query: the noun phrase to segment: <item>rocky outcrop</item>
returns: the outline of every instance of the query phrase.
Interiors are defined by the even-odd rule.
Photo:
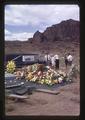
[[[61,23],[54,25],[53,25],[50,27],[46,28],[46,30],[42,33],[38,32],[40,31],[35,32],[35,33],[32,39],[31,38],[32,42],[36,43],[37,42],[41,43],[42,42],[49,42],[62,41],[60,40],[64,41],[68,41],[66,40],[71,41],[75,41],[79,42],[80,33],[79,28],[79,21],[77,21],[70,19],[71,20],[63,21]]]
[[[42,37],[43,37],[42,33],[41,33],[38,31],[34,33],[33,38],[34,42],[41,42],[42,41]]]
[[[5,44],[5,51],[6,55],[8,53],[23,53],[34,52],[32,53],[36,52],[36,53],[44,51],[50,51],[50,50],[54,52],[55,50],[55,53],[57,49],[57,52],[62,50],[63,52],[65,49],[69,50],[67,49],[72,49],[74,52],[75,46],[77,50],[78,47],[76,46],[78,45],[80,41],[79,42],[80,38],[80,33],[79,28],[80,30],[79,23],[80,25],[79,21],[77,21],[70,19],[71,20],[62,21],[61,23],[53,25],[47,28],[46,29],[43,33],[42,33],[38,31],[35,32],[33,36],[33,38],[30,38],[26,41],[6,41]]]

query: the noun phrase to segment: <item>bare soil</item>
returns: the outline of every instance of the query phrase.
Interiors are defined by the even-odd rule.
[[[49,115],[56,115],[54,116],[61,115],[67,115],[65,116],[72,115],[70,116],[76,115],[80,115],[80,77],[79,73],[76,79],[74,79],[74,82],[68,85],[63,86],[58,89],[59,92],[60,90],[60,94],[56,95],[49,94],[40,92],[35,92],[27,97],[29,98],[22,102],[14,102],[16,101],[6,99],[6,103],[5,107],[6,107],[5,111],[6,115],[20,115],[18,116],[25,115],[27,116],[32,115]],[[56,49],[51,50],[52,54],[54,51],[54,55],[55,53],[59,53],[60,57],[64,56],[65,52],[65,48],[66,49],[74,56],[74,63],[79,66],[80,65],[79,62],[80,58],[79,51],[79,45],[71,43],[70,44],[66,43],[63,43],[63,47],[60,43],[58,44],[62,46],[58,46],[58,47],[59,48],[51,47]],[[62,65],[64,67],[61,69],[65,70],[65,66],[63,65],[63,61],[61,61],[60,70]],[[36,47],[39,48],[39,47],[40,46]],[[37,51],[36,48],[35,51]],[[11,111],[10,109],[11,107]]]
[[[49,94],[40,92],[35,92],[31,95],[28,96],[28,99],[27,99],[22,102],[18,102],[11,100],[6,100],[6,115],[20,115],[18,116],[24,115],[28,116],[30,115],[34,116],[32,115],[56,115],[54,116],[59,115],[67,115],[65,116],[72,115],[70,116],[76,115],[80,115],[80,83],[79,79],[75,79],[74,81],[75,82],[68,85],[63,86],[58,89],[59,92],[60,90],[60,94],[56,95]]]

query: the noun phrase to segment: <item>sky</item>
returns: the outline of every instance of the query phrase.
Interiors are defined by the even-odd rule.
[[[29,40],[27,39],[33,37],[33,35],[38,29],[41,32],[43,32],[46,28],[51,26],[52,25],[60,23],[61,21],[70,19],[77,20],[79,21],[80,19],[79,6],[74,4],[72,5],[60,5],[56,4],[58,5],[6,5],[5,8],[4,13],[5,11],[4,21],[5,19],[5,27],[4,31],[5,35],[5,39],[6,41],[9,40],[11,41],[16,40],[24,41]]]

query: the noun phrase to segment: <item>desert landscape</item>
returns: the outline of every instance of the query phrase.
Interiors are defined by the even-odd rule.
[[[76,20],[68,19],[70,20],[63,21],[60,23],[49,27],[42,33],[38,31],[36,31],[33,37],[34,38],[29,38],[28,41],[21,41],[23,42],[17,41],[5,41],[5,54],[22,53],[22,54],[27,53],[36,53],[40,55],[42,58],[46,53],[53,54],[58,54],[60,59],[60,67],[59,69],[64,71],[65,73],[66,71],[66,70],[64,62],[64,55],[69,52],[71,53],[74,59],[73,60],[73,65],[74,63],[77,67],[78,71],[76,74],[76,77],[73,77],[73,83],[63,86],[59,87],[54,90],[59,91],[59,94],[55,95],[45,93],[41,92],[34,91],[32,95],[28,95],[28,99],[22,102],[16,102],[12,100],[8,99],[5,100],[5,111],[6,115],[20,115],[18,116],[25,115],[27,116],[32,115],[50,115],[48,116],[52,115],[59,116],[57,115],[74,116],[79,116],[80,114],[80,38],[79,25],[79,21],[74,21]],[[68,68],[68,72],[69,70],[71,68]]]

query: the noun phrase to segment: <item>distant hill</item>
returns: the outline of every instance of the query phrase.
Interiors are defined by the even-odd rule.
[[[75,21],[75,20],[70,19],[68,20],[60,22],[62,23],[56,24],[46,28],[46,30],[42,33],[38,31],[35,32],[33,36],[33,38],[29,38],[28,40],[24,42],[16,41],[6,41],[5,44],[5,52],[6,54],[13,53],[30,53],[28,52],[34,53],[38,53],[42,52],[43,53],[47,51],[55,52],[60,50],[61,48],[64,51],[71,48],[72,51],[72,46],[75,50],[75,45],[78,45],[80,42],[80,30],[79,32],[80,28],[79,27],[80,23],[79,21]]]
[[[37,43],[35,42],[42,42],[40,43],[44,42],[48,42],[63,41],[75,41],[79,42],[79,22],[74,20],[70,19],[71,20],[63,21],[61,23],[54,25],[53,25],[50,27],[46,28],[46,30],[42,33],[41,34],[38,30],[34,35],[32,39],[31,37],[31,42]]]

